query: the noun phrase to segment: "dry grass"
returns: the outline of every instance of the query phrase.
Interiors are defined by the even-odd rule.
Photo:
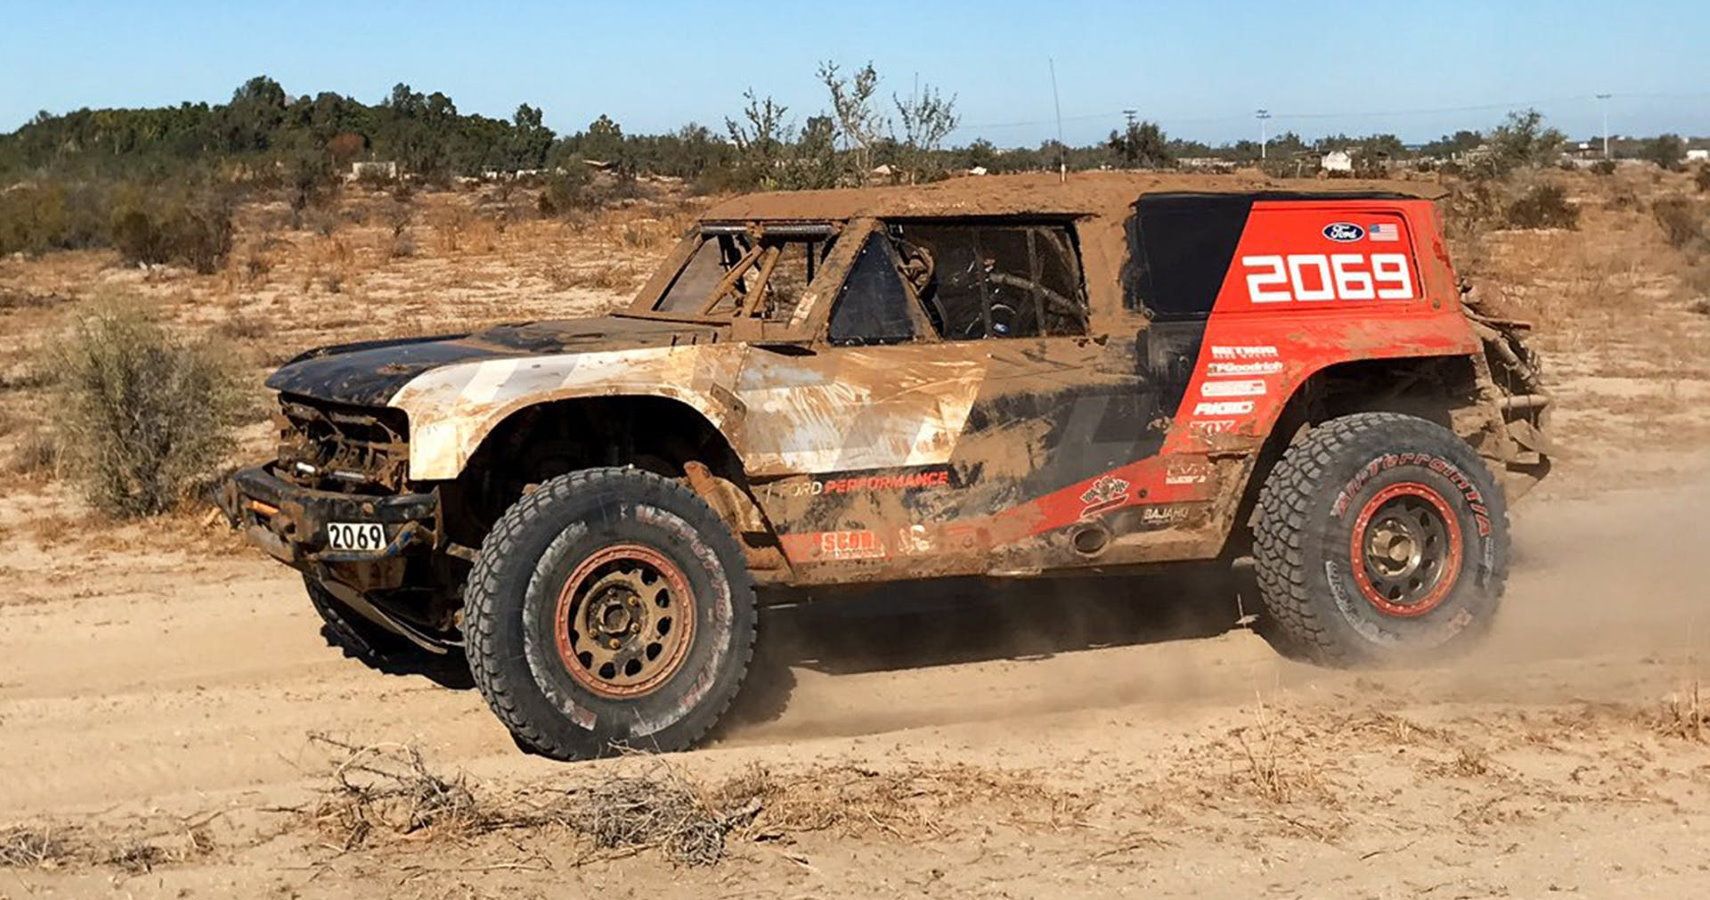
[[[655,847],[669,860],[680,865],[701,866],[714,864],[726,855],[726,838],[734,829],[751,823],[762,807],[758,795],[751,795],[735,804],[727,804],[730,798],[710,796],[671,767],[661,765],[654,774],[642,776],[616,776],[569,790],[545,818],[587,836],[597,849],[620,851]]]
[[[6,463],[6,471],[10,474],[28,478],[51,476],[58,471],[60,452],[58,444],[49,430],[37,426],[22,431]]]
[[[615,292],[631,290],[638,286],[643,276],[636,267],[628,263],[596,264],[589,266],[578,266],[567,262],[554,260],[548,262],[541,273],[553,288],[560,291],[579,288]]]
[[[78,848],[64,831],[57,831],[51,828],[16,827],[0,833],[0,868],[57,868],[78,861],[81,855]]]
[[[165,835],[104,835],[87,828],[71,826],[19,826],[0,831],[0,869],[65,869],[96,866],[114,867],[132,875],[148,872],[161,865],[185,863],[206,856],[215,849],[215,843],[204,826],[205,822],[183,826],[177,833]]]
[[[561,830],[588,841],[586,858],[654,851],[675,865],[707,867],[727,857],[733,839],[776,841],[791,833],[832,831],[847,837],[917,840],[946,838],[962,828],[967,807],[977,805],[1007,821],[1060,827],[1077,821],[1092,801],[1044,786],[1028,773],[1008,773],[963,766],[940,768],[907,767],[888,772],[847,765],[780,774],[756,765],[731,778],[711,782],[693,778],[664,758],[649,758],[643,771],[615,771],[623,766],[585,769],[572,783],[548,782],[518,792],[491,789],[430,769],[417,748],[395,745],[359,746],[318,734],[314,740],[336,751],[328,785],[306,815],[307,822],[341,852],[372,844],[381,837],[464,839],[487,833],[525,829]]]
[[[1304,795],[1322,795],[1325,787],[1317,772],[1301,762],[1300,743],[1289,735],[1275,720],[1274,714],[1262,702],[1255,708],[1253,725],[1237,727],[1230,732],[1240,752],[1230,776],[1232,784],[1272,804],[1286,804]]]
[[[310,814],[311,822],[345,851],[361,845],[377,833],[412,834],[431,829],[455,834],[479,830],[495,819],[491,814],[480,809],[462,777],[445,777],[429,770],[419,750],[412,746],[390,745],[357,746],[323,735],[311,735],[313,741],[331,747],[342,755],[330,774],[331,783]]]
[[[1656,730],[1667,736],[1702,742],[1710,738],[1710,707],[1705,704],[1701,695],[1700,683],[1695,678],[1689,688],[1672,695],[1664,701],[1656,722]]]

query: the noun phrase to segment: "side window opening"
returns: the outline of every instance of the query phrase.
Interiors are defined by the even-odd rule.
[[[829,323],[828,340],[836,345],[866,345],[899,343],[914,339],[914,322],[909,308],[913,300],[904,282],[900,263],[889,241],[881,234],[873,233],[862,247],[840,292]]]
[[[1237,194],[1158,194],[1141,196],[1126,224],[1129,256],[1122,273],[1125,307],[1158,320],[1203,319],[1209,315],[1231,263],[1253,203],[1253,196]]]
[[[982,222],[978,223],[893,222],[889,229],[904,263],[904,271],[940,336],[948,340],[1083,335],[1088,327],[1087,303],[1076,245],[1068,224]]]

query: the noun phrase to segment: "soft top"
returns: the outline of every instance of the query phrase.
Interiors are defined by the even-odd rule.
[[[1065,182],[1053,173],[960,177],[925,185],[757,193],[737,197],[715,205],[700,218],[705,222],[734,221],[843,220],[862,217],[945,217],[995,215],[1120,215],[1143,194],[1160,193],[1244,194],[1280,198],[1291,196],[1371,196],[1439,199],[1445,192],[1438,183],[1420,181],[1333,179],[1315,180],[1271,178],[1249,171],[1226,175],[1100,171],[1071,173]]]

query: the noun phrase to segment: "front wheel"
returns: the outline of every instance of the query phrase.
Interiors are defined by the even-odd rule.
[[[756,626],[753,584],[732,532],[704,501],[676,481],[636,469],[591,469],[548,480],[511,507],[488,535],[469,579],[465,612],[466,650],[475,684],[520,745],[558,760],[585,759],[625,749],[668,751],[685,749],[704,736],[731,703],[750,663]]]
[[[1412,662],[1461,650],[1487,632],[1496,614],[1506,579],[1509,548],[1505,500],[1499,485],[1471,447],[1443,427],[1416,417],[1389,413],[1362,413],[1333,420],[1315,428],[1286,452],[1261,489],[1255,533],[1255,562],[1262,603],[1261,632],[1284,652],[1325,664],[1348,665]]]

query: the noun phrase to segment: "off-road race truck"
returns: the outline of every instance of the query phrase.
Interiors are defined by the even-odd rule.
[[[626,309],[606,317],[503,325],[465,336],[358,343],[309,351],[267,380],[280,399],[277,459],[234,475],[223,503],[258,546],[304,573],[312,603],[345,645],[380,654],[406,647],[465,656],[475,684],[524,749],[567,760],[626,748],[680,750],[702,738],[734,699],[751,660],[759,603],[834,586],[973,576],[1010,578],[1130,573],[1181,561],[1241,562],[1255,575],[1261,632],[1283,651],[1329,664],[1395,663],[1453,652],[1486,631],[1497,611],[1508,564],[1508,503],[1547,472],[1546,408],[1522,325],[1481,315],[1452,270],[1428,184],[1334,181],[1299,190],[1252,177],[1104,174],[963,178],[927,186],[748,195],[710,208]]]

